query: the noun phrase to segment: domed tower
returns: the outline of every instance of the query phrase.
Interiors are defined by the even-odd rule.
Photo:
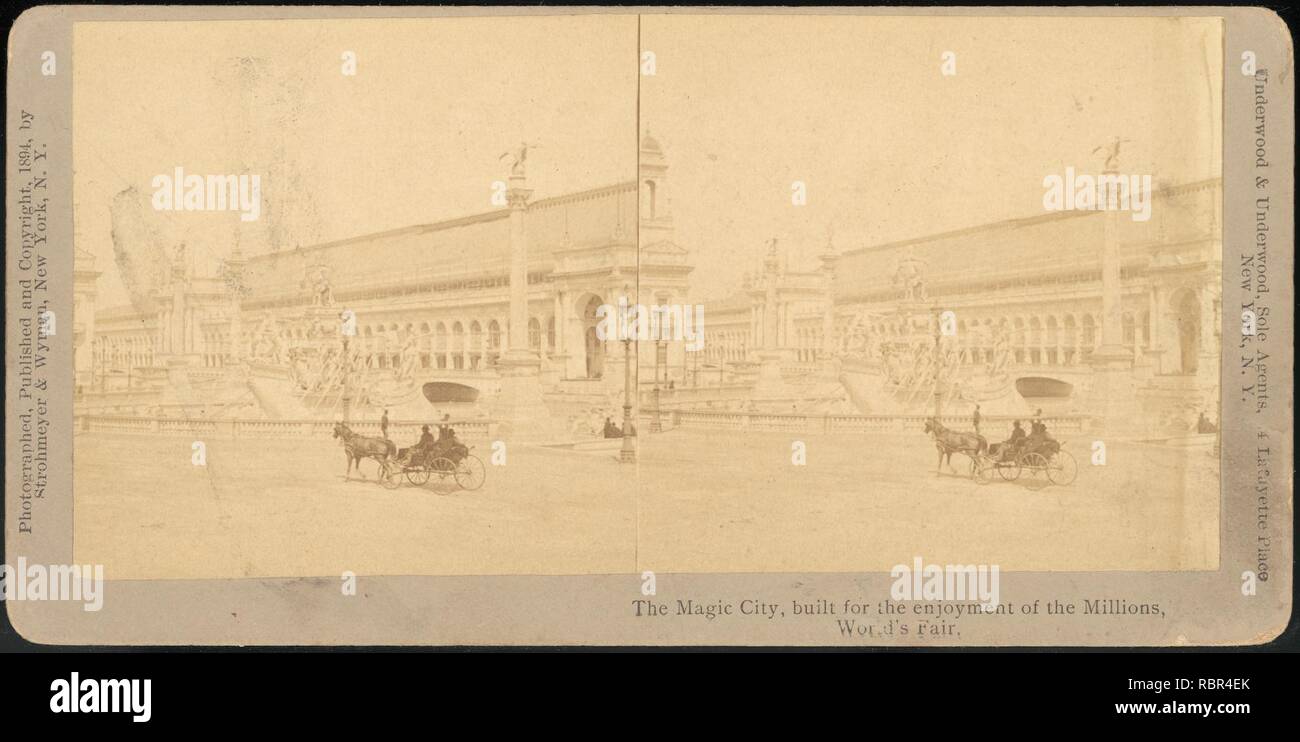
[[[667,162],[660,144],[647,131],[640,144],[639,161],[640,225],[643,243],[652,243],[670,238],[672,227],[667,189]]]
[[[637,276],[638,294],[647,306],[675,307],[668,325],[660,325],[661,342],[641,343],[639,357],[641,378],[654,378],[658,382],[684,383],[685,355],[688,335],[698,340],[703,327],[702,310],[697,312],[688,303],[690,266],[688,250],[676,244],[667,186],[667,162],[662,147],[647,131],[640,142],[638,182],[639,202],[639,231]],[[691,325],[686,324],[688,311]]]

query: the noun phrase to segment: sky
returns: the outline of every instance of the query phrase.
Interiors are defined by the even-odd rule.
[[[677,242],[693,253],[692,292],[701,298],[730,294],[776,236],[795,265],[810,263],[831,235],[840,250],[1042,213],[1043,177],[1066,169],[1097,172],[1103,159],[1094,149],[1121,136],[1121,170],[1171,184],[1220,176],[1221,28],[1217,19],[982,18],[645,15],[614,15],[552,17],[250,22],[78,23],[74,32],[74,210],[78,246],[97,255],[102,307],[125,303],[140,273],[113,252],[113,203],[119,204],[118,232],[129,244],[186,242],[200,270],[212,270],[237,241],[248,255],[489,211],[492,182],[507,174],[499,155],[522,140],[532,141],[527,170],[537,198],[628,180],[635,170],[637,132],[649,131],[663,146],[670,166],[667,185]],[[179,166],[195,174],[261,173],[264,207],[258,222],[241,223],[236,213],[159,212],[147,207],[153,177]],[[637,74],[643,51],[655,52],[654,75]],[[357,75],[341,75],[343,52],[356,52]],[[806,184],[807,205],[791,204],[793,182]],[[128,210],[119,194],[131,187],[143,206]],[[941,74],[944,52],[954,54],[956,75]]]
[[[1043,213],[1043,178],[1073,165],[1078,172],[1099,172],[1104,157],[1093,149],[1121,137],[1120,170],[1175,183],[1220,176],[1221,32],[1218,19],[960,18],[805,16],[647,16],[642,25],[642,46],[655,52],[656,75],[641,78],[641,118],[664,148],[670,164],[670,194],[679,239],[695,252],[696,276],[708,276],[703,293],[734,291],[744,271],[756,269],[768,240],[776,236],[794,266],[814,265],[831,231],[836,248],[844,250]],[[791,204],[791,184],[798,180],[806,185],[807,205]],[[955,75],[941,74],[941,57],[950,50],[955,56]]]
[[[133,230],[155,234],[168,245],[182,240],[202,270],[228,255],[237,237],[245,254],[339,239],[492,210],[492,183],[509,174],[501,154],[525,140],[537,145],[528,155],[528,173],[537,198],[633,179],[636,165],[636,28],[634,16],[582,17],[78,24],[74,31],[74,215],[78,245],[97,256],[101,307],[125,303],[128,297],[114,259],[112,205],[118,193],[132,186],[147,199],[129,218]],[[236,213],[157,212],[148,205],[153,177],[178,167],[197,174],[261,173],[264,212],[257,222],[241,223]],[[342,75],[343,52],[356,53],[357,75]]]

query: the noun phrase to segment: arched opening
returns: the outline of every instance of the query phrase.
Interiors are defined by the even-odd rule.
[[[1077,360],[1075,349],[1077,342],[1077,329],[1075,323],[1074,315],[1065,315],[1064,324],[1064,352],[1066,364],[1074,364]]]
[[[483,334],[482,328],[478,320],[473,320],[470,325],[469,332],[470,354],[470,368],[476,370],[482,368]]]
[[[418,343],[418,347],[420,356],[420,367],[423,369],[430,369],[432,362],[432,330],[427,321],[420,324],[420,334]]]
[[[644,217],[646,219],[652,220],[656,218],[657,202],[656,183],[652,180],[645,180],[646,189],[645,198],[645,209],[646,213]]]
[[[466,348],[465,343],[465,331],[461,322],[457,321],[452,325],[452,342],[451,346],[452,362],[451,364],[452,368],[459,370],[464,368],[465,352]]]
[[[1046,328],[1046,336],[1045,340],[1046,350],[1046,363],[1053,365],[1059,364],[1061,360],[1059,357],[1058,350],[1060,343],[1060,335],[1056,316],[1050,314],[1046,320],[1045,324]]]
[[[1030,318],[1029,326],[1030,330],[1029,335],[1030,350],[1029,355],[1029,361],[1031,364],[1038,365],[1044,362],[1041,355],[1042,347],[1042,324],[1038,316],[1034,316]]]
[[[1081,360],[1086,360],[1090,358],[1096,346],[1097,337],[1095,320],[1091,314],[1084,314],[1082,322]]]
[[[437,369],[444,369],[448,367],[447,360],[447,330],[444,322],[439,322],[435,325],[434,348]]]
[[[1073,385],[1063,380],[1046,377],[1021,377],[1016,380],[1015,385],[1017,391],[1024,399],[1032,404],[1048,401],[1068,400],[1073,393]]]
[[[1014,348],[1014,357],[1017,364],[1025,363],[1026,337],[1024,321],[1022,317],[1016,317],[1013,322],[1014,332],[1012,341]]]
[[[426,399],[435,405],[453,403],[460,403],[467,404],[475,402],[479,396],[479,390],[473,387],[453,382],[430,382],[423,385],[422,392]]]
[[[487,357],[488,365],[495,365],[501,350],[501,330],[499,322],[495,319],[490,321],[488,326],[487,349]]]
[[[603,377],[605,360],[605,342],[598,336],[597,329],[600,320],[597,314],[598,309],[604,303],[601,297],[589,294],[579,300],[579,306],[581,314],[584,343],[585,369],[586,378],[597,379]]]
[[[528,325],[528,340],[530,349],[534,352],[540,354],[541,348],[541,326],[537,317],[530,317]]]

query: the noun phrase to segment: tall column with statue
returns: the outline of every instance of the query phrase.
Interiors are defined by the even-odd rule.
[[[528,200],[532,193],[526,182],[526,161],[530,146],[525,142],[500,157],[511,164],[506,195],[509,212],[509,252],[510,256],[509,321],[506,351],[498,361],[497,368],[501,376],[500,389],[493,413],[503,434],[515,440],[544,437],[552,421],[543,401],[540,374],[541,360],[529,345],[528,278],[528,239],[527,228]]]
[[[1118,433],[1135,432],[1142,427],[1136,399],[1136,380],[1133,352],[1124,346],[1122,314],[1122,256],[1119,219],[1122,212],[1117,209],[1102,210],[1103,238],[1100,248],[1101,278],[1101,343],[1091,356],[1093,375],[1087,411],[1092,417],[1093,431]],[[1111,194],[1100,191],[1103,183],[1112,188],[1127,188],[1128,179],[1119,179],[1118,160],[1121,139],[1115,138],[1110,145],[1097,149],[1105,152],[1105,162],[1096,197],[1098,204],[1104,205]]]
[[[166,353],[160,359],[161,363],[167,370],[167,379],[160,397],[160,405],[166,415],[177,409],[186,409],[198,403],[189,381],[189,370],[202,365],[202,358],[193,339],[191,324],[194,314],[189,306],[190,275],[185,244],[180,244],[174,250],[170,270],[170,294],[171,306],[165,314],[166,322],[160,329],[160,334],[166,341]]]
[[[761,317],[761,343],[758,353],[759,371],[753,394],[755,401],[770,403],[787,399],[791,396],[791,391],[783,376],[783,367],[793,360],[794,352],[782,338],[782,314],[778,307],[781,301],[780,283],[782,279],[781,262],[777,246],[777,238],[773,238],[768,243],[769,248],[763,264],[764,270],[762,278],[764,290]]]

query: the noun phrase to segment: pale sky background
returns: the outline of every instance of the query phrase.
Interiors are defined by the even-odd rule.
[[[670,165],[670,197],[679,238],[695,255],[694,287],[707,294],[732,292],[745,270],[755,270],[771,236],[792,251],[791,264],[815,264],[830,224],[840,250],[1043,213],[1043,177],[1069,166],[1099,172],[1103,158],[1092,149],[1122,136],[1120,169],[1175,183],[1221,175],[1221,31],[1218,19],[840,17],[836,16],[644,16],[642,46],[656,53],[656,76],[641,78],[641,119],[664,148]],[[796,179],[807,183],[808,205],[792,207],[789,188]],[[956,53],[956,76],[940,75],[941,54]]]
[[[633,16],[308,21],[78,24],[74,32],[74,110],[75,216],[78,245],[97,255],[101,308],[129,301],[113,259],[111,205],[117,193],[134,185],[145,198],[140,230],[154,230],[169,246],[183,239],[201,270],[228,255],[237,231],[245,254],[265,252],[273,239],[287,248],[490,211],[491,182],[505,179],[509,166],[498,157],[524,139],[541,145],[529,153],[528,172],[534,199],[634,179],[636,164],[636,22]],[[178,166],[197,174],[261,173],[264,207],[259,222],[241,223],[236,213],[158,212],[147,205],[153,176]],[[240,75],[240,58],[256,58],[259,79],[248,85]],[[358,54],[356,77],[340,74],[344,50]]]
[[[74,118],[75,212],[78,245],[99,257],[101,306],[125,303],[128,295],[113,264],[111,204],[118,193],[134,185],[144,202],[134,227],[168,245],[184,239],[202,269],[227,256],[236,236],[249,254],[462,216],[489,209],[490,183],[506,174],[498,155],[524,138],[542,145],[529,154],[529,180],[539,198],[633,178],[637,131],[649,129],[669,157],[668,194],[680,244],[693,252],[693,290],[699,298],[729,294],[775,235],[799,264],[820,252],[830,226],[840,250],[1042,213],[1042,178],[1070,166],[1096,173],[1103,159],[1091,150],[1121,136],[1121,169],[1173,184],[1221,175],[1221,27],[1217,19],[642,16],[641,47],[656,52],[656,75],[637,77],[637,18],[602,16],[406,20],[79,24],[75,28]],[[147,206],[153,176],[179,166],[194,174],[261,172],[264,204],[261,221],[246,225],[235,214],[158,213]],[[339,74],[344,49],[358,54],[358,76]],[[791,206],[790,183],[807,183],[808,206]],[[957,75],[940,75],[941,53],[956,52]]]

